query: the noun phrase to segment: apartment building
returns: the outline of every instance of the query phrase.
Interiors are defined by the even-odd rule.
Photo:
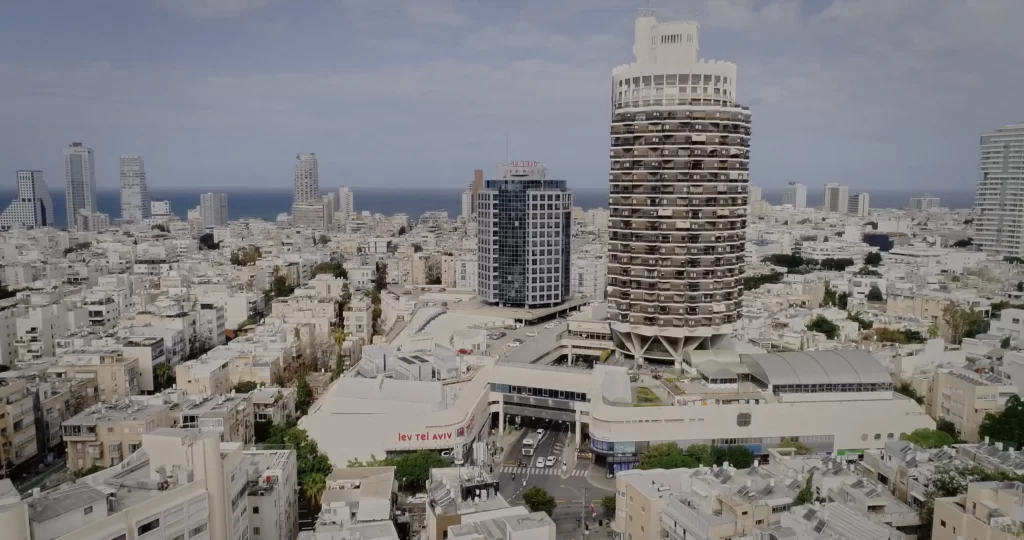
[[[966,494],[954,497],[935,499],[932,532],[932,540],[958,540],[962,539],[993,540],[1014,540],[1019,538],[1022,530],[1021,515],[1021,508],[1024,503],[1024,484],[1017,482],[977,482],[969,485]]]
[[[369,298],[360,295],[352,299],[344,313],[344,328],[347,335],[356,338],[362,339],[364,343],[370,343],[373,336],[373,305]]]
[[[197,326],[197,339],[200,347],[211,348],[226,343],[226,338],[225,332],[226,326],[226,309],[222,306],[213,303],[205,302],[199,304],[199,308]]]
[[[294,540],[298,532],[298,503],[299,491],[297,469],[297,456],[293,449],[265,449],[257,447],[244,449],[242,462],[247,474],[247,491],[251,540]]]
[[[19,300],[15,298],[0,301],[0,365],[11,366],[17,357],[16,351],[17,329],[17,320]]]
[[[1018,309],[1006,309],[1001,312],[999,320],[993,319],[990,322],[990,329],[988,333],[995,335],[1006,337],[1010,337],[1012,343],[1020,343],[1024,333],[1024,310]]]
[[[7,464],[19,465],[33,458],[38,452],[33,400],[33,395],[27,388],[25,382],[17,379],[2,379],[0,383],[0,465],[6,468]]]
[[[178,426],[187,429],[200,429],[219,433],[222,442],[237,442],[251,444],[254,440],[254,409],[250,394],[227,394],[212,396],[196,396],[188,399],[175,411],[179,418]]]
[[[159,382],[157,374],[161,364],[170,365],[166,356],[163,338],[155,337],[133,338],[122,341],[121,346],[122,354],[128,358],[135,358],[138,362],[139,371],[138,386],[141,391],[151,392],[155,389],[155,385]]]
[[[62,432],[62,423],[96,403],[98,393],[95,378],[77,379],[26,380],[30,390],[38,394],[39,406],[36,419],[37,429],[37,437],[42,436],[36,443],[40,454],[48,453],[63,445]]]
[[[335,470],[326,479],[327,488],[321,499],[322,508],[315,527],[318,532],[328,529],[339,532],[352,534],[361,527],[373,524],[390,524],[394,516],[393,495],[397,490],[394,467],[365,467],[361,468],[340,468]]]
[[[105,540],[127,538],[151,540],[176,540],[184,538],[200,540],[243,540],[250,537],[248,493],[250,488],[249,471],[242,444],[221,443],[216,434],[179,429],[161,428],[141,436],[140,450],[119,466],[106,469],[81,479],[65,488],[26,500],[32,539]]]
[[[262,387],[250,393],[256,422],[270,422],[276,425],[280,425],[295,417],[295,405],[297,394],[296,389],[292,388]]]
[[[63,438],[67,446],[67,467],[74,472],[96,467],[106,468],[117,465],[141,447],[144,435],[162,427],[173,427],[178,420],[168,404],[142,404],[129,401],[110,405],[98,404],[87,409],[62,423]]]
[[[962,439],[969,442],[979,442],[978,429],[986,414],[1002,411],[1008,397],[1017,394],[1018,388],[1011,381],[995,374],[981,374],[958,368],[938,369],[933,376],[928,403],[930,404],[929,415],[936,419],[952,421]]]
[[[60,357],[57,364],[47,370],[48,375],[60,378],[75,378],[90,377],[96,380],[99,402],[112,404],[126,399],[131,396],[139,393],[139,382],[141,375],[138,359],[124,356],[120,348],[87,348],[70,350]]]

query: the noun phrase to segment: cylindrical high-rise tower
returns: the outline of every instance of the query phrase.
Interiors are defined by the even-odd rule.
[[[612,101],[608,286],[607,298],[614,344],[623,353],[644,361],[679,362],[685,350],[713,348],[732,331],[740,315],[749,175],[750,111],[736,102],[737,69],[734,63],[698,59],[698,23],[690,21],[657,23],[652,10],[642,10],[635,23],[634,62],[614,68]]]

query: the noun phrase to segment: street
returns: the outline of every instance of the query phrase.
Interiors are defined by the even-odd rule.
[[[580,534],[581,530],[577,520],[585,516],[591,524],[591,536],[604,537],[607,525],[596,531],[596,522],[591,513],[591,503],[600,518],[604,517],[599,501],[603,496],[615,494],[612,490],[600,488],[588,479],[588,475],[604,480],[604,468],[594,466],[590,461],[582,460],[571,469],[563,468],[563,460],[572,435],[570,424],[565,422],[555,422],[546,427],[543,435],[537,434],[537,428],[542,425],[539,420],[523,418],[527,425],[523,427],[513,443],[508,447],[504,461],[496,469],[500,485],[500,494],[512,505],[523,504],[522,493],[532,487],[542,487],[555,498],[557,505],[552,519],[556,524],[559,538],[571,538]],[[555,456],[559,461],[553,466],[538,467],[536,462],[539,457]],[[532,456],[522,455],[523,441],[528,438],[533,440],[535,450]]]

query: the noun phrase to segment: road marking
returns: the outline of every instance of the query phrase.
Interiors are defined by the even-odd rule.
[[[543,469],[532,467],[522,467],[504,466],[500,468],[500,472],[506,474],[548,475],[562,475],[563,472],[554,468],[543,468]],[[568,475],[578,477],[587,475],[588,471],[586,470],[574,470]]]

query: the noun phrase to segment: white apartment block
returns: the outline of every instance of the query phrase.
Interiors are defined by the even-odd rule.
[[[223,306],[212,303],[205,302],[199,304],[197,338],[198,342],[202,347],[209,348],[224,344],[226,341],[225,331],[227,327],[226,315],[226,311]]]
[[[847,213],[849,204],[849,190],[848,186],[832,183],[824,185],[824,205],[823,210],[828,213]]]
[[[153,218],[166,219],[173,217],[173,214],[171,208],[170,201],[164,200],[156,200],[150,202],[150,213]]]
[[[570,285],[572,294],[593,301],[604,299],[607,277],[607,261],[594,259],[581,259],[575,258],[572,262],[570,278]]]
[[[980,176],[977,187],[975,202],[976,217],[973,224],[974,232],[971,236],[982,251],[1003,256],[1024,256],[1024,123],[1006,126],[981,136]]]
[[[228,221],[227,193],[205,193],[200,195],[200,199],[199,216],[202,222],[202,226],[207,229],[225,225]],[[191,211],[189,220],[191,220]]]
[[[456,263],[455,289],[475,291],[478,283],[478,276],[477,272],[478,266],[478,255],[475,253],[465,253],[460,255]]]
[[[15,199],[0,216],[0,231],[18,228],[32,229],[42,227],[53,226],[54,210],[50,193],[41,171],[31,171],[21,170],[16,172],[17,178],[17,194]]]
[[[782,205],[790,205],[796,210],[801,210],[806,208],[807,204],[807,190],[806,186],[800,183],[790,182],[783,188],[781,202]]]
[[[930,195],[923,195],[923,196],[911,198],[909,204],[910,210],[915,211],[925,212],[938,210],[941,206],[940,198]]]
[[[296,452],[290,449],[261,449],[257,448],[243,450],[243,466],[247,471],[247,487],[248,505],[250,509],[249,522],[251,540],[294,540],[298,534],[298,499],[301,494],[298,483]]]
[[[151,218],[151,212],[150,199],[147,186],[144,162],[142,156],[120,156],[120,172],[121,220],[127,223],[136,223]]]
[[[368,298],[362,295],[358,295],[353,297],[346,310],[343,315],[345,332],[348,336],[361,339],[367,344],[371,342],[373,335],[373,305]]]
[[[66,200],[67,222],[69,228],[79,223],[78,217],[81,210],[90,215],[96,213],[96,183],[93,151],[79,142],[75,142],[64,149],[64,156],[66,180]],[[100,229],[87,229],[91,230],[102,230]]]
[[[91,211],[81,209],[76,213],[74,222],[79,231],[98,232],[104,231],[110,228],[110,219],[109,215],[101,212]]]
[[[867,217],[870,212],[870,195],[865,192],[849,195],[847,213],[853,216],[862,217]]]
[[[18,335],[17,318],[17,311],[19,303],[18,299],[7,299],[0,302],[0,365],[11,366],[17,358],[17,352],[16,343]]]

